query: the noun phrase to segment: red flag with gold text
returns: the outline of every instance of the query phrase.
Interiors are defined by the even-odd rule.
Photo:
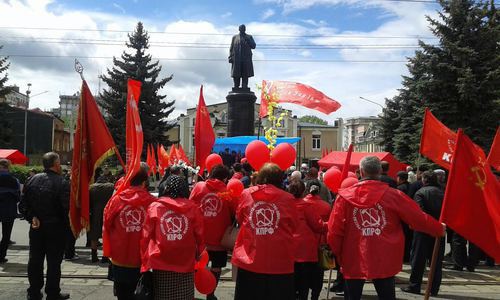
[[[486,160],[486,156],[481,148],[476,146],[463,132],[459,130],[448,180],[440,219],[457,233],[476,245],[498,262],[500,261],[500,184],[491,170]]]
[[[74,235],[78,236],[83,229],[88,229],[89,223],[89,187],[95,180],[94,176],[95,170],[105,159],[114,154],[118,156],[121,161],[117,148],[94,99],[85,80],[82,83],[75,134],[74,135],[74,145],[72,161],[71,176],[70,209],[69,215],[71,227]]]
[[[327,96],[321,92],[307,85],[295,82],[281,81],[270,81],[262,80],[262,89],[260,109],[259,115],[261,118],[268,115],[268,102],[266,98],[266,94],[272,97],[277,103],[291,103],[299,105],[327,114],[334,112],[340,108],[341,104],[335,100]]]
[[[500,127],[498,127],[496,133],[495,137],[491,146],[489,154],[487,160],[490,165],[498,171],[500,171]]]

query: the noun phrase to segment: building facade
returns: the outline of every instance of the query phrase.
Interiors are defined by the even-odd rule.
[[[29,100],[27,95],[20,92],[20,90],[18,86],[12,86],[10,87],[11,91],[9,93],[2,97],[0,97],[0,103],[7,103],[9,106],[19,108],[26,109],[28,105]]]
[[[322,149],[326,149],[339,150],[341,145],[341,131],[339,131],[339,121],[336,121],[334,125],[321,125],[299,122],[297,117],[292,115],[292,111],[284,109],[275,113],[279,115],[282,112],[287,113],[283,119],[282,126],[278,128],[278,137],[300,137],[301,141],[296,146],[298,163],[316,161],[321,159]],[[188,109],[186,114],[182,114],[177,118],[175,126],[165,134],[171,142],[180,144],[183,148],[188,156],[192,159],[194,152],[194,133],[196,114],[196,107]],[[207,106],[216,138],[227,137],[227,102],[223,102]],[[259,121],[259,114],[260,104],[256,103],[255,110],[254,135],[259,136],[265,136],[265,127],[269,127],[267,117]]]
[[[355,146],[355,152],[383,152],[383,147],[381,144],[382,140],[379,131],[379,127],[380,117],[371,116],[369,117],[359,117],[346,119],[343,125],[343,143],[342,147],[345,151],[351,143]]]

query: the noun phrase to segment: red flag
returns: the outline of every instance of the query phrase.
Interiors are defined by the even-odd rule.
[[[170,159],[169,155],[165,149],[163,145],[159,145],[158,155],[158,161],[160,166],[161,164],[161,173],[159,173],[163,176],[165,172],[165,171],[170,165]]]
[[[143,132],[138,107],[141,90],[141,82],[133,79],[128,79],[127,90],[128,88],[127,97],[126,124],[126,143],[127,161],[126,172],[123,183],[119,189],[119,191],[129,186],[130,181],[133,177],[140,169],[141,157],[143,146]]]
[[[191,165],[191,164],[188,157],[183,149],[181,144],[180,143],[177,149],[177,153],[179,157],[179,159],[183,160],[187,165]]]
[[[205,161],[208,156],[211,152],[213,146],[215,142],[215,136],[210,117],[209,113],[206,107],[203,95],[203,86],[201,86],[200,91],[199,102],[197,107],[195,123],[195,164],[200,167],[200,173],[203,173],[205,166]]]
[[[348,177],[348,175],[350,164],[351,156],[354,148],[354,144],[350,144],[348,149],[344,165],[342,170],[341,181],[341,182]]]
[[[156,169],[156,160],[154,154],[153,146],[150,144],[148,144],[147,149],[147,157],[146,161],[150,169],[149,172],[150,176],[151,174],[156,175],[157,170]]]
[[[175,144],[172,144],[171,148],[170,149],[169,158],[170,164],[176,164],[179,158]]]
[[[159,142],[156,147],[157,158],[158,166],[158,171],[163,178],[165,167],[163,163],[160,145]]]
[[[321,158],[324,158],[326,155],[326,150],[324,147],[322,150],[322,154]]]
[[[489,154],[487,160],[490,165],[496,169],[494,170],[500,171],[500,127],[498,127],[496,133],[495,137],[491,146]]]
[[[85,80],[82,84],[75,135],[74,133],[74,144],[71,173],[70,212],[69,214],[71,226],[74,236],[78,236],[83,229],[89,227],[89,185],[93,183],[95,178],[93,178],[96,168],[108,157],[115,154],[121,159],[112,137]]]
[[[500,185],[487,163],[485,154],[481,148],[476,146],[463,132],[459,130],[452,164],[448,180],[440,220],[466,239],[475,244],[498,262],[500,261]]]
[[[452,158],[454,148],[457,134],[447,127],[442,123],[432,114],[428,108],[426,108],[424,116],[423,126],[420,144],[420,153],[439,165],[447,169],[449,169]]]
[[[273,96],[274,94],[278,98],[274,100],[279,103],[293,103],[327,114],[329,114],[337,110],[341,107],[341,104],[335,100],[328,97],[321,92],[307,85],[295,82],[281,81],[269,81],[263,80],[262,85],[261,103],[259,117],[265,117],[268,113],[268,103],[265,98],[265,94]]]

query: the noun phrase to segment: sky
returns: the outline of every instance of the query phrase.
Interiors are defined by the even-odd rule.
[[[0,56],[10,56],[9,85],[18,85],[23,92],[31,82],[32,97],[30,108],[38,107],[47,110],[58,106],[59,95],[73,94],[81,88],[81,79],[74,69],[74,59],[78,58],[84,67],[84,75],[93,93],[108,88],[97,78],[112,66],[112,56],[119,57],[126,48],[127,33],[132,31],[140,20],[150,35],[149,53],[162,65],[161,77],[173,74],[173,78],[160,92],[176,102],[172,119],[198,103],[199,85],[203,84],[206,104],[222,103],[233,85],[227,60],[231,36],[237,33],[239,24],[246,24],[248,34],[253,36],[258,46],[253,53],[255,76],[248,82],[254,92],[261,80],[285,80],[308,84],[341,103],[342,108],[329,115],[291,104],[282,105],[298,116],[315,115],[331,123],[338,118],[378,115],[382,107],[359,99],[363,97],[383,105],[384,99],[394,96],[401,85],[401,76],[407,74],[407,58],[412,56],[420,39],[432,44],[437,42],[429,30],[426,16],[436,17],[440,6],[432,0],[306,0],[192,1],[128,0],[124,1],[76,0],[65,1],[49,0],[0,0],[0,44],[5,46],[0,51]]]

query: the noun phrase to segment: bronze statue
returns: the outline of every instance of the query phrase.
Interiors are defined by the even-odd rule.
[[[231,75],[233,78],[234,84],[234,88],[240,88],[240,78],[241,80],[241,88],[248,88],[248,78],[254,76],[253,66],[252,59],[252,52],[251,50],[256,48],[256,44],[252,36],[245,33],[246,29],[245,25],[239,25],[239,34],[233,36],[230,49],[228,58],[230,63],[232,64]]]

